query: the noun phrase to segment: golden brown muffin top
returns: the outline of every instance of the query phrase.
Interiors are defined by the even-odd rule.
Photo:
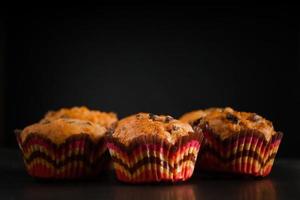
[[[125,145],[129,145],[132,140],[140,136],[148,136],[150,135],[157,136],[162,139],[166,139],[170,143],[174,144],[179,137],[186,136],[193,132],[194,132],[192,128],[188,123],[184,123],[171,117],[172,116],[157,115],[145,113],[140,113],[127,117],[119,121],[117,126],[112,136],[113,138],[117,138],[121,143]]]
[[[112,112],[106,113],[108,112],[103,112],[94,110],[90,110],[86,107],[82,106],[83,107],[63,108],[57,111],[50,111],[47,113],[42,121],[45,119],[47,120],[51,120],[59,118],[71,118],[85,120],[91,121],[91,122],[99,124],[107,128],[110,128],[118,119],[116,114]]]
[[[179,120],[183,122],[191,124],[191,123],[200,118],[202,118],[208,114],[209,113],[215,111],[220,111],[223,109],[221,108],[207,108],[209,109],[201,110],[197,110],[186,113],[185,114],[181,116]]]
[[[31,125],[26,127],[21,133],[21,140],[22,142],[26,139],[28,135],[33,134],[38,134],[44,136],[49,139],[53,142],[57,144],[63,143],[69,136],[83,134],[88,134],[94,142],[95,141],[104,136],[107,131],[107,129],[95,123],[90,122],[90,121],[74,119],[60,118],[49,121],[45,120],[42,122]]]
[[[179,119],[185,122],[192,123],[198,119],[202,118],[204,122],[208,123],[208,125],[214,133],[220,135],[221,139],[225,139],[235,134],[248,130],[254,130],[259,133],[263,134],[268,142],[272,136],[276,134],[276,132],[271,122],[255,113],[245,112],[240,112],[236,111],[229,107],[225,108],[210,108],[212,109],[194,111],[184,115]]]

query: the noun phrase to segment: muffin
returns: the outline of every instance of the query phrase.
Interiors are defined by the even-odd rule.
[[[100,172],[103,162],[103,155],[107,148],[106,149],[105,135],[108,133],[106,128],[92,122],[83,120],[62,118],[49,121],[44,120],[43,122],[34,124],[27,127],[23,130],[17,133],[17,140],[22,153],[26,169],[31,176],[39,178],[62,179],[67,179],[88,177],[96,175]]]
[[[194,131],[190,125],[174,119],[170,116],[157,115],[144,113],[140,113],[125,118],[119,121],[116,128],[109,138],[107,146],[114,163],[115,172],[117,177],[120,181],[132,183],[158,182],[163,181],[168,181],[173,182],[186,180],[192,176],[199,149],[203,136],[201,132]]]
[[[199,156],[199,167],[210,171],[214,171],[247,175],[254,176],[267,176],[271,171],[274,161],[277,152],[283,135],[281,132],[276,132],[271,122],[255,113],[243,112],[239,112],[228,107],[226,108],[212,108],[205,110],[194,111],[186,114],[181,117],[180,120],[191,124],[195,130],[201,129],[204,135],[204,139],[201,151],[201,156]]]
[[[91,110],[84,106],[80,106],[82,107],[62,108],[56,111],[49,111],[44,117],[41,121],[48,120],[52,120],[60,118],[66,118],[75,119],[86,120],[100,125],[103,126],[109,130],[114,128],[118,120],[116,113],[110,112],[103,112],[95,110]],[[102,166],[102,168],[107,169],[112,169],[112,163],[108,150],[106,150],[103,156],[105,158],[106,162],[105,161],[105,166]]]
[[[63,108],[59,110],[55,111],[50,111],[45,115],[43,120],[51,120],[59,118],[69,118],[85,120],[98,124],[105,127],[106,129],[110,128],[116,123],[118,119],[116,114],[112,112],[103,112],[94,110],[90,110],[86,107],[83,106],[81,107]]]

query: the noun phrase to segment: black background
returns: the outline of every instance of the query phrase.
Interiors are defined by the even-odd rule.
[[[282,157],[300,157],[296,150],[297,146],[300,142],[300,136],[298,128],[299,96],[299,24],[295,12],[289,7],[272,7],[250,8],[220,5],[184,6],[179,5],[141,6],[119,6],[107,5],[91,8],[8,10],[1,20],[0,68],[1,116],[1,146],[16,147],[13,129],[23,127],[37,121],[49,110],[78,105],[85,105],[94,109],[117,112],[120,118],[140,111],[173,115],[177,117],[186,112],[197,109],[215,106],[230,106],[239,110],[256,112],[272,121],[276,129],[285,133],[279,154]]]

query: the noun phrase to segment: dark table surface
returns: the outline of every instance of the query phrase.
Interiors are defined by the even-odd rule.
[[[186,182],[173,184],[169,183],[159,184],[131,185],[118,182],[115,177],[112,171],[105,172],[100,177],[93,180],[61,181],[42,181],[34,179],[26,174],[20,154],[17,150],[0,149],[0,155],[1,159],[0,166],[0,199],[91,199],[149,199],[153,200],[164,199],[182,199],[186,200],[201,199],[207,200],[212,199],[266,199],[270,200],[275,199],[300,199],[300,160],[289,160],[277,159],[271,173],[268,177],[259,179],[249,178],[226,177],[198,174],[194,174],[192,178]]]

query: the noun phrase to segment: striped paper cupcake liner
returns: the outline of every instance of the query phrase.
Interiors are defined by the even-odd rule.
[[[280,131],[271,138],[268,142],[264,136],[254,131],[246,131],[222,140],[217,134],[213,133],[210,129],[203,130],[204,136],[203,146],[201,150],[201,154],[199,157],[199,167],[205,170],[247,175],[256,176],[267,176],[271,171],[274,161],[277,152],[283,135]]]
[[[159,138],[156,136],[145,136],[134,139],[128,146],[123,145],[121,142],[114,138],[110,138],[107,145],[111,156],[114,163],[114,167],[116,175],[119,180],[124,182],[135,183],[157,182],[164,181],[173,182],[186,180],[192,176],[199,149],[203,138],[202,133],[192,133],[188,136],[185,136],[179,139],[175,144],[171,144],[167,141]]]
[[[37,178],[58,179],[66,179],[83,178],[98,175],[107,161],[107,156],[104,155],[107,151],[105,138],[101,138],[95,143],[88,134],[73,135],[66,139],[64,143],[60,144],[56,144],[44,136],[37,133],[33,133],[27,136],[27,137],[22,143],[19,133],[17,133],[17,140],[22,154],[26,169],[29,175]]]

